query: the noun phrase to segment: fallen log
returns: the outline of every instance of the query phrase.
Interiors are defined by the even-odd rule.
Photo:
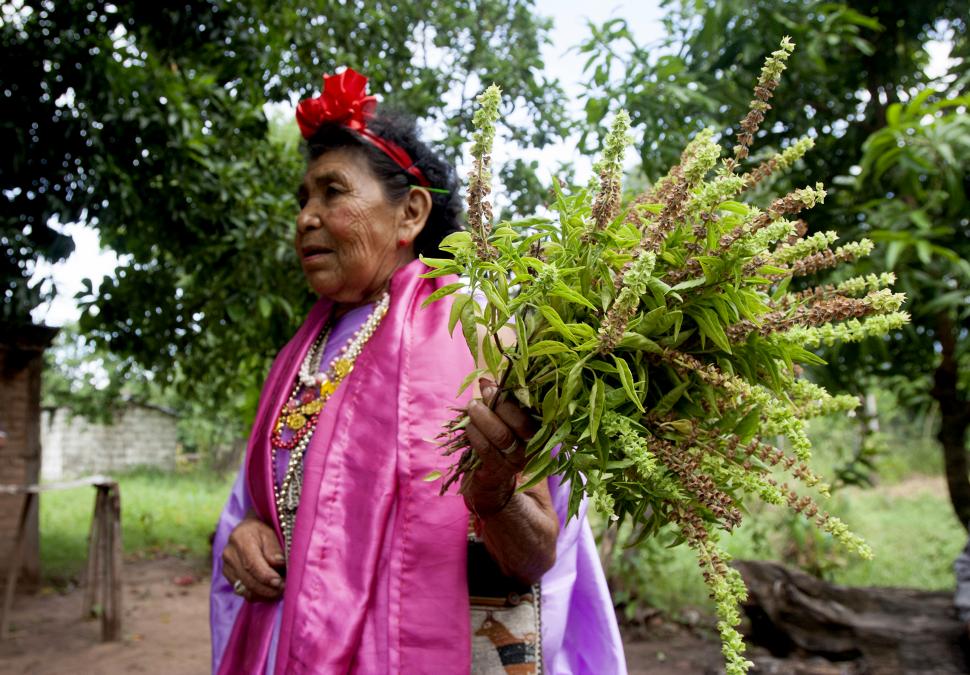
[[[969,673],[967,654],[967,628],[958,618],[950,593],[886,587],[844,587],[831,584],[802,572],[764,561],[738,561],[734,563],[750,591],[744,610],[750,622],[748,642],[769,649],[774,656],[815,655],[839,662],[853,662],[859,672],[882,674],[897,673]]]

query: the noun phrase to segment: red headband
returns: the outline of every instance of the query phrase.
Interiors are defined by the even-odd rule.
[[[369,131],[365,124],[373,116],[377,103],[376,97],[366,94],[367,78],[352,69],[348,68],[338,75],[323,75],[325,89],[319,97],[302,100],[297,107],[296,118],[303,137],[309,139],[324,123],[336,123],[351,129],[383,152],[403,170],[409,174],[424,188],[431,184],[402,147]]]

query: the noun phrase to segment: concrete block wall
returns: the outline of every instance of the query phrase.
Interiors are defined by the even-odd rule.
[[[144,466],[168,470],[174,470],[177,445],[177,418],[169,412],[153,407],[130,403],[115,412],[112,425],[93,423],[81,417],[72,416],[69,410],[62,408],[44,410],[41,427],[42,444],[44,449],[41,473],[44,481],[62,480],[97,473],[114,473]]]

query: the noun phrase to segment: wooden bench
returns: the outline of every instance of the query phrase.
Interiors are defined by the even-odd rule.
[[[0,639],[8,637],[10,616],[26,542],[26,528],[32,513],[38,506],[39,493],[91,486],[97,490],[88,544],[88,554],[84,579],[82,617],[89,618],[97,605],[100,611],[102,642],[121,640],[122,541],[121,531],[120,492],[117,482],[108,477],[97,475],[70,481],[37,485],[0,485],[0,494],[24,495],[24,500],[20,514],[15,544],[8,565],[4,599],[0,615]]]

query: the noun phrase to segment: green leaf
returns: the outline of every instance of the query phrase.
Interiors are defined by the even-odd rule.
[[[260,315],[265,319],[269,317],[272,313],[272,304],[270,300],[265,296],[260,296],[257,301]]]
[[[572,334],[558,314],[555,309],[547,305],[542,305],[538,307],[539,311],[552,328],[565,337],[572,339]]]
[[[662,354],[665,350],[655,342],[637,333],[626,332],[618,345],[621,348],[657,354]]]
[[[461,384],[456,396],[460,396],[477,378],[485,374],[485,369],[479,368],[474,370],[465,377]]]
[[[561,415],[565,413],[572,400],[582,383],[581,375],[586,362],[587,356],[576,362],[571,368],[567,376],[560,399],[557,414]]]
[[[680,399],[691,382],[686,380],[665,394],[649,413],[650,415],[658,417],[664,415],[669,412]]]
[[[532,344],[529,349],[530,356],[549,355],[573,351],[563,342],[551,340],[542,340]]]
[[[526,366],[530,355],[528,340],[528,336],[524,320],[520,314],[516,314],[515,319],[518,352],[519,350],[520,359]]]
[[[453,335],[455,327],[460,319],[465,304],[471,301],[471,296],[464,294],[456,294],[450,311],[448,327],[449,334]]]
[[[886,249],[886,268],[890,270],[894,270],[898,261],[908,244],[904,241],[896,240],[889,243]]]
[[[666,305],[662,305],[652,310],[643,316],[641,321],[636,327],[636,331],[647,336],[652,334],[666,321],[668,311]]]
[[[668,312],[668,317],[673,319],[674,325],[673,341],[677,343],[681,331],[683,319],[683,312],[679,310]]]
[[[450,258],[430,258],[422,255],[420,259],[424,264],[434,269],[438,269],[451,266],[457,267],[454,259]]]
[[[755,407],[744,416],[734,427],[733,432],[740,439],[740,443],[744,444],[748,442],[753,438],[759,427],[760,423],[760,408]]]
[[[530,478],[516,489],[520,492],[529,489],[544,480],[556,470],[557,466],[557,462],[551,451],[547,452],[543,450],[531,457],[522,474]]]
[[[645,411],[639,396],[635,389],[633,375],[626,361],[614,355],[613,357],[622,386],[628,397],[637,407],[641,413]]]
[[[590,394],[590,408],[589,412],[590,420],[590,424],[589,429],[591,438],[595,442],[597,437],[597,433],[604,410],[605,405],[605,395],[604,384],[598,377],[594,376],[594,380]]]
[[[674,285],[671,290],[676,291],[685,290],[701,286],[707,283],[707,278],[703,277],[687,280]]]
[[[423,308],[436,301],[459,290],[464,287],[464,283],[460,282],[455,282],[457,283],[448,284],[436,290],[424,300],[421,306]]]
[[[460,321],[462,328],[462,332],[469,350],[477,366],[479,363],[479,355],[478,334],[477,311],[479,308],[476,302],[472,301],[464,304],[460,312]]]
[[[423,477],[424,482],[432,482],[437,480],[442,477],[442,473],[437,470],[433,470]]]
[[[487,280],[482,280],[481,284],[481,288],[487,299],[490,304],[499,311],[502,315],[506,317],[510,316],[510,312],[505,299],[500,295],[493,283]]]
[[[704,338],[710,339],[718,348],[730,354],[732,352],[730,343],[717,315],[714,311],[701,307],[694,307],[687,310],[688,314],[697,322],[703,342]]]
[[[550,294],[587,307],[592,310],[596,311],[596,307],[584,297],[572,289],[566,286],[563,282],[559,281],[551,291]]]
[[[489,370],[491,374],[497,377],[499,376],[503,358],[501,353],[495,343],[492,335],[487,335],[482,342],[482,352]]]
[[[569,435],[572,429],[572,425],[571,422],[567,421],[563,425],[559,426],[550,438],[546,442],[544,447],[550,450],[556,446],[561,444]]]
[[[558,396],[558,388],[554,386],[550,387],[542,401],[542,421],[544,425],[550,424],[556,420],[559,399]]]
[[[458,265],[451,265],[453,266],[436,269],[433,269],[418,276],[421,278],[430,279],[459,274],[463,271]]]
[[[827,362],[816,354],[797,345],[787,345],[787,352],[791,360],[803,363],[820,366],[827,365]]]
[[[457,249],[462,249],[472,245],[471,237],[471,233],[463,230],[463,231],[454,232],[446,236],[439,244],[439,248],[446,250],[454,248]]]

